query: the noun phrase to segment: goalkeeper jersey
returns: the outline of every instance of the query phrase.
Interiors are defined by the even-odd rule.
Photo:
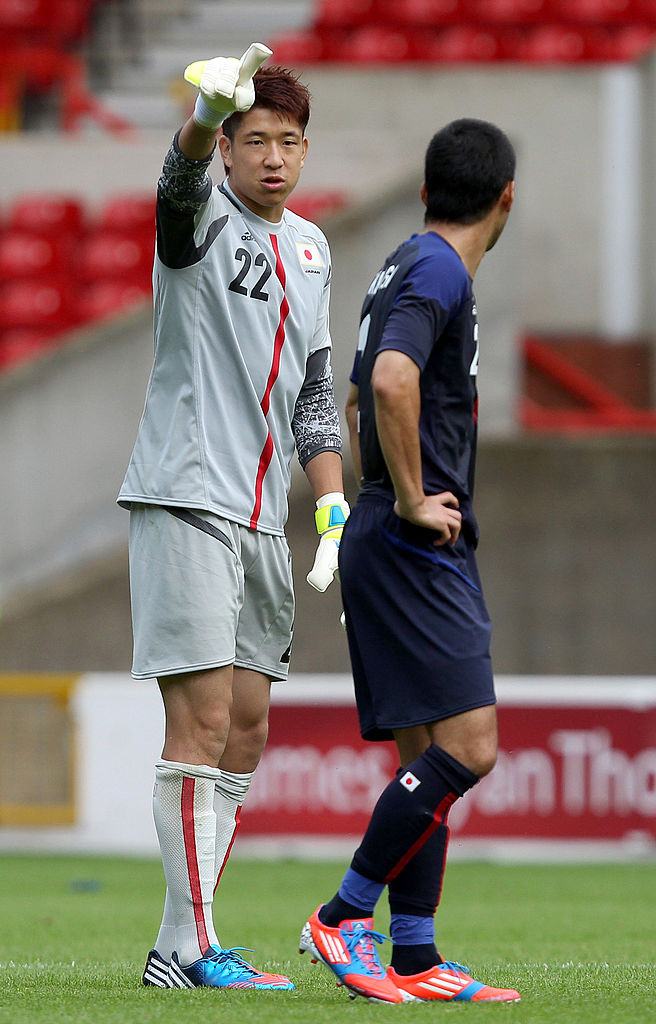
[[[153,274],[155,355],[137,440],[119,496],[119,504],[129,508],[131,501],[205,509],[264,532],[282,535],[287,516],[287,501],[295,443],[292,421],[311,354],[330,349],[328,314],[331,267],[328,243],[318,227],[287,210],[278,224],[259,218],[238,201],[226,183],[214,188],[209,180],[198,209],[185,212],[158,195],[158,241]],[[339,449],[339,438],[327,445]]]

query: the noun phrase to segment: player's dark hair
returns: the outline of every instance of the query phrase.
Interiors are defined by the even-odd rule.
[[[286,68],[275,65],[259,68],[253,78],[255,97],[254,108],[260,107],[271,110],[298,123],[304,133],[310,117],[310,94],[307,88],[293,72]],[[235,134],[243,116],[241,112],[236,112],[224,121],[222,126],[224,134],[233,142]]]
[[[484,218],[494,206],[506,185],[514,179],[516,158],[513,147],[506,135],[496,126],[483,120],[464,118],[452,122],[436,133],[428,145],[425,160],[425,179],[427,198],[425,223],[440,221],[465,224],[472,224]]]

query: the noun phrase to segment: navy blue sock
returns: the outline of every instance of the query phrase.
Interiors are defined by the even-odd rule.
[[[428,970],[442,961],[434,943],[420,944],[404,944],[394,943],[390,966],[400,975],[409,975],[418,974]]]
[[[391,917],[390,929],[393,945],[391,964],[398,974],[406,975],[417,974],[427,970],[442,960],[435,945],[434,916],[441,895],[448,842],[448,827],[444,821],[396,878],[389,883],[388,892]]]
[[[397,973],[406,975],[422,973],[443,960],[435,947],[434,916],[441,897],[449,836],[447,821],[448,807],[442,817],[442,821],[415,855],[389,884],[388,891],[391,916],[391,934],[393,945],[391,964]]]
[[[389,884],[399,877],[408,863],[413,860],[425,844],[444,823],[450,806],[478,781],[477,776],[434,743],[428,749],[390,782],[379,798],[360,846],[354,855],[351,866],[355,872],[376,882]]]
[[[337,893],[330,901],[320,908],[318,917],[322,922],[330,927],[336,927],[344,920],[372,917],[375,906],[384,886],[362,876],[349,867]]]
[[[388,892],[391,915],[415,915],[421,917],[433,917],[440,900],[446,863],[449,833],[445,818],[413,858],[389,884]]]

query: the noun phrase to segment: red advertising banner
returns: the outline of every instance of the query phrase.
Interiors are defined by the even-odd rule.
[[[656,843],[656,680],[651,679],[516,677],[497,680],[500,748],[496,769],[453,807],[449,821],[453,839],[489,840],[634,841],[647,847]],[[349,837],[361,835],[377,796],[399,766],[393,743],[366,743],[360,739],[350,679],[344,676],[294,677],[286,684],[274,686],[269,743],[243,811],[242,836]]]

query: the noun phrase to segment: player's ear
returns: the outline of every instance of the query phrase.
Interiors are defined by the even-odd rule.
[[[427,199],[427,188],[425,182],[421,188],[420,192],[420,196],[425,206],[428,206]]]
[[[502,208],[507,212],[509,212],[514,201],[515,195],[515,182],[510,180],[504,189],[501,195]]]
[[[230,168],[232,165],[232,148],[230,140],[227,135],[221,134],[218,138],[218,144],[220,153],[224,164],[226,168]]]
[[[302,149],[301,166],[304,165],[307,154],[309,142],[306,136],[303,136],[302,145]]]

